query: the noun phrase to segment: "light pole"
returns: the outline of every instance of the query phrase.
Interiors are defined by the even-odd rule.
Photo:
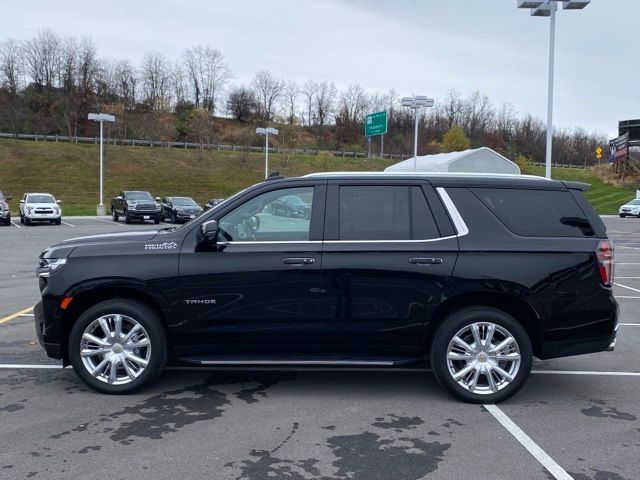
[[[100,178],[99,183],[100,183],[99,204],[97,207],[97,215],[104,216],[106,212],[103,201],[103,124],[105,121],[110,122],[115,122],[115,116],[109,114],[99,113],[89,113],[88,119],[99,122],[100,126],[100,145],[99,149],[100,155],[100,163],[99,174]]]
[[[278,135],[278,129],[269,127],[265,128],[256,128],[256,134],[265,136],[265,180],[268,176],[268,165],[269,143],[269,134]]]
[[[422,107],[433,107],[435,102],[433,98],[429,98],[426,96],[419,95],[421,96],[405,97],[401,98],[401,106],[406,107],[413,109],[415,114],[414,148],[414,171],[418,170],[417,169],[417,157],[418,135],[418,122],[419,112]]]
[[[555,37],[556,21],[557,3],[562,2],[564,10],[572,10],[583,9],[589,4],[591,0],[517,0],[517,4],[518,8],[526,8],[531,9],[531,16],[550,17],[549,61],[548,78],[548,100],[547,121],[546,144],[546,158],[545,177],[551,178],[552,149],[553,131],[553,110],[555,51]]]

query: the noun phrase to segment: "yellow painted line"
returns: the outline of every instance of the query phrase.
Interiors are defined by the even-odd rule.
[[[33,310],[35,306],[32,306],[0,319],[0,324],[5,323],[24,314]]]

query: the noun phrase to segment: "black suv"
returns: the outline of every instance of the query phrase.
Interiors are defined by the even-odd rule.
[[[618,308],[612,293],[613,251],[603,223],[582,194],[587,185],[522,176],[395,174],[341,174],[271,179],[244,190],[184,226],[73,239],[52,246],[41,253],[38,271],[42,301],[35,309],[36,331],[48,355],[71,365],[88,386],[105,393],[129,393],[159,376],[168,359],[199,365],[285,365],[350,367],[431,365],[440,384],[464,401],[493,403],[510,397],[523,385],[531,369],[533,356],[543,359],[609,350],[616,338]],[[287,196],[295,196],[311,206],[311,218],[274,216],[272,205]]]
[[[11,225],[11,221],[10,208],[7,202],[13,197],[9,196],[5,197],[3,193],[0,190],[0,222],[6,226]]]

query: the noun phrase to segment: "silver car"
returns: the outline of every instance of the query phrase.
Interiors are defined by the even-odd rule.
[[[619,209],[619,215],[622,219],[627,216],[636,216],[640,219],[640,199],[634,199],[623,205]]]

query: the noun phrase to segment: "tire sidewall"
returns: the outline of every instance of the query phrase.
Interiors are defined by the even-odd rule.
[[[507,399],[519,391],[526,381],[531,370],[533,359],[533,354],[530,340],[525,330],[518,321],[503,311],[488,307],[472,307],[455,312],[447,317],[438,329],[434,336],[430,352],[431,364],[436,378],[445,389],[456,397],[468,403],[488,404],[497,403]],[[464,327],[475,322],[489,322],[497,324],[509,331],[518,344],[521,357],[521,363],[515,379],[511,384],[495,393],[488,395],[473,394],[459,385],[455,381],[449,373],[446,356],[449,343],[455,334]]]
[[[166,331],[155,313],[143,303],[127,299],[110,299],[95,305],[84,312],[75,323],[70,333],[68,344],[69,359],[76,373],[85,384],[97,391],[109,394],[124,394],[134,392],[157,378],[162,372],[166,364],[168,352]],[[151,344],[151,357],[147,366],[142,374],[132,382],[124,385],[109,385],[95,378],[85,369],[80,356],[80,343],[83,332],[91,322],[104,315],[117,313],[126,315],[134,319],[143,326],[149,337]]]

